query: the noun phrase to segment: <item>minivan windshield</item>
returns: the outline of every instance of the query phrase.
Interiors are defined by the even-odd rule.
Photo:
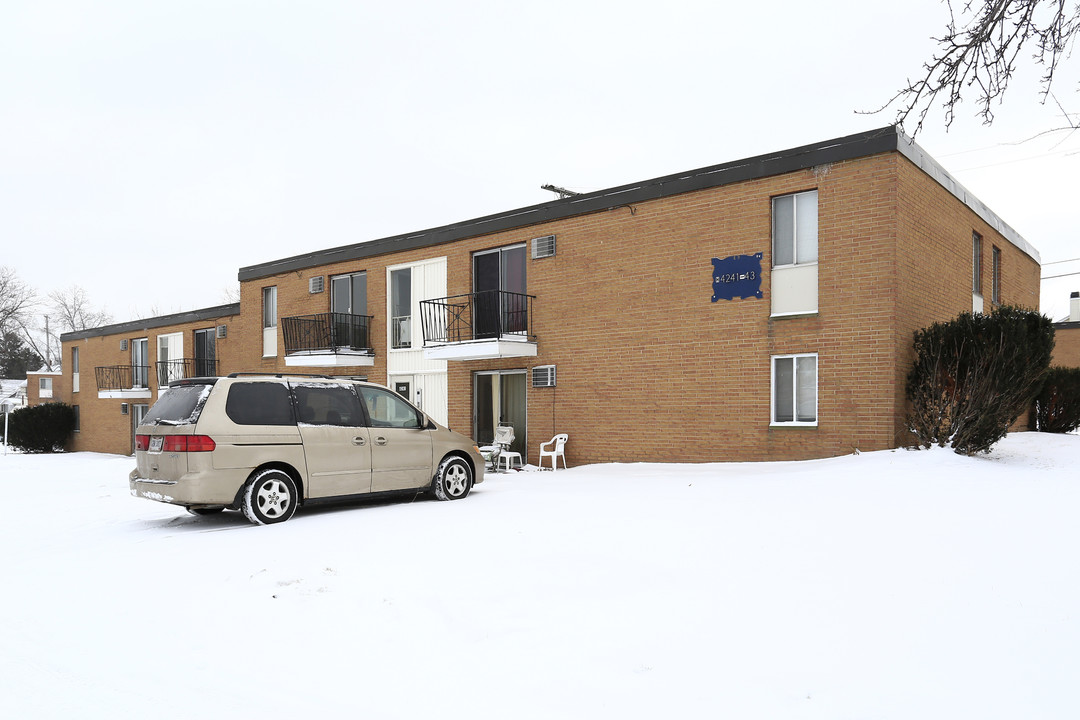
[[[210,392],[214,384],[189,384],[171,387],[161,395],[142,420],[142,425],[183,425],[192,424],[196,422]]]

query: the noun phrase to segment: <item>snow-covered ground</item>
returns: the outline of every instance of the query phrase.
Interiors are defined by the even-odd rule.
[[[128,495],[126,477],[133,460],[106,455],[1,456],[0,717],[7,718],[661,718],[1077,718],[1080,707],[1080,437],[1013,433],[986,458],[963,458],[944,450],[883,452],[802,463],[679,465],[598,465],[550,473],[494,474],[465,501],[374,504],[303,510],[283,526],[251,527],[238,512],[203,518]]]

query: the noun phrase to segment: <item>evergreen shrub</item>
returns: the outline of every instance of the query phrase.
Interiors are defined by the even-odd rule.
[[[1054,343],[1054,330],[1050,320],[1038,312],[1003,306],[990,313],[965,313],[950,321],[937,323],[914,334],[915,361],[907,379],[907,396],[911,404],[909,426],[921,447],[950,446],[958,453],[969,455],[989,451],[1021,414],[1028,410],[1046,375]]]
[[[59,402],[21,408],[12,413],[9,418],[8,445],[28,453],[44,453],[63,452],[67,441],[74,431],[76,420],[74,407]]]
[[[1032,411],[1031,422],[1032,428],[1043,432],[1060,433],[1070,432],[1080,427],[1080,368],[1050,367],[1041,389],[1035,399]]]

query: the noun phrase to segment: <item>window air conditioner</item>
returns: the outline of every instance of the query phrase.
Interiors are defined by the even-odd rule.
[[[309,279],[309,294],[313,294],[322,293],[324,290],[324,276],[315,276],[310,278]]]
[[[545,366],[537,366],[532,369],[532,384],[534,388],[556,387],[556,365],[547,365]]]
[[[535,259],[554,256],[556,249],[556,235],[549,235],[532,239],[532,258]]]
[[[227,338],[227,325],[218,325],[216,331],[216,336],[218,339]]]

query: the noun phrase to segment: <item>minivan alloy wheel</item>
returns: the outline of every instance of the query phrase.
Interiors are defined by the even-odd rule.
[[[249,481],[245,490],[242,508],[244,515],[254,524],[272,524],[288,520],[295,511],[298,499],[296,484],[288,474],[281,470],[269,469],[256,474]]]
[[[454,455],[443,460],[438,469],[434,483],[434,494],[438,500],[454,500],[463,498],[468,495],[473,483],[472,470],[466,461]]]

